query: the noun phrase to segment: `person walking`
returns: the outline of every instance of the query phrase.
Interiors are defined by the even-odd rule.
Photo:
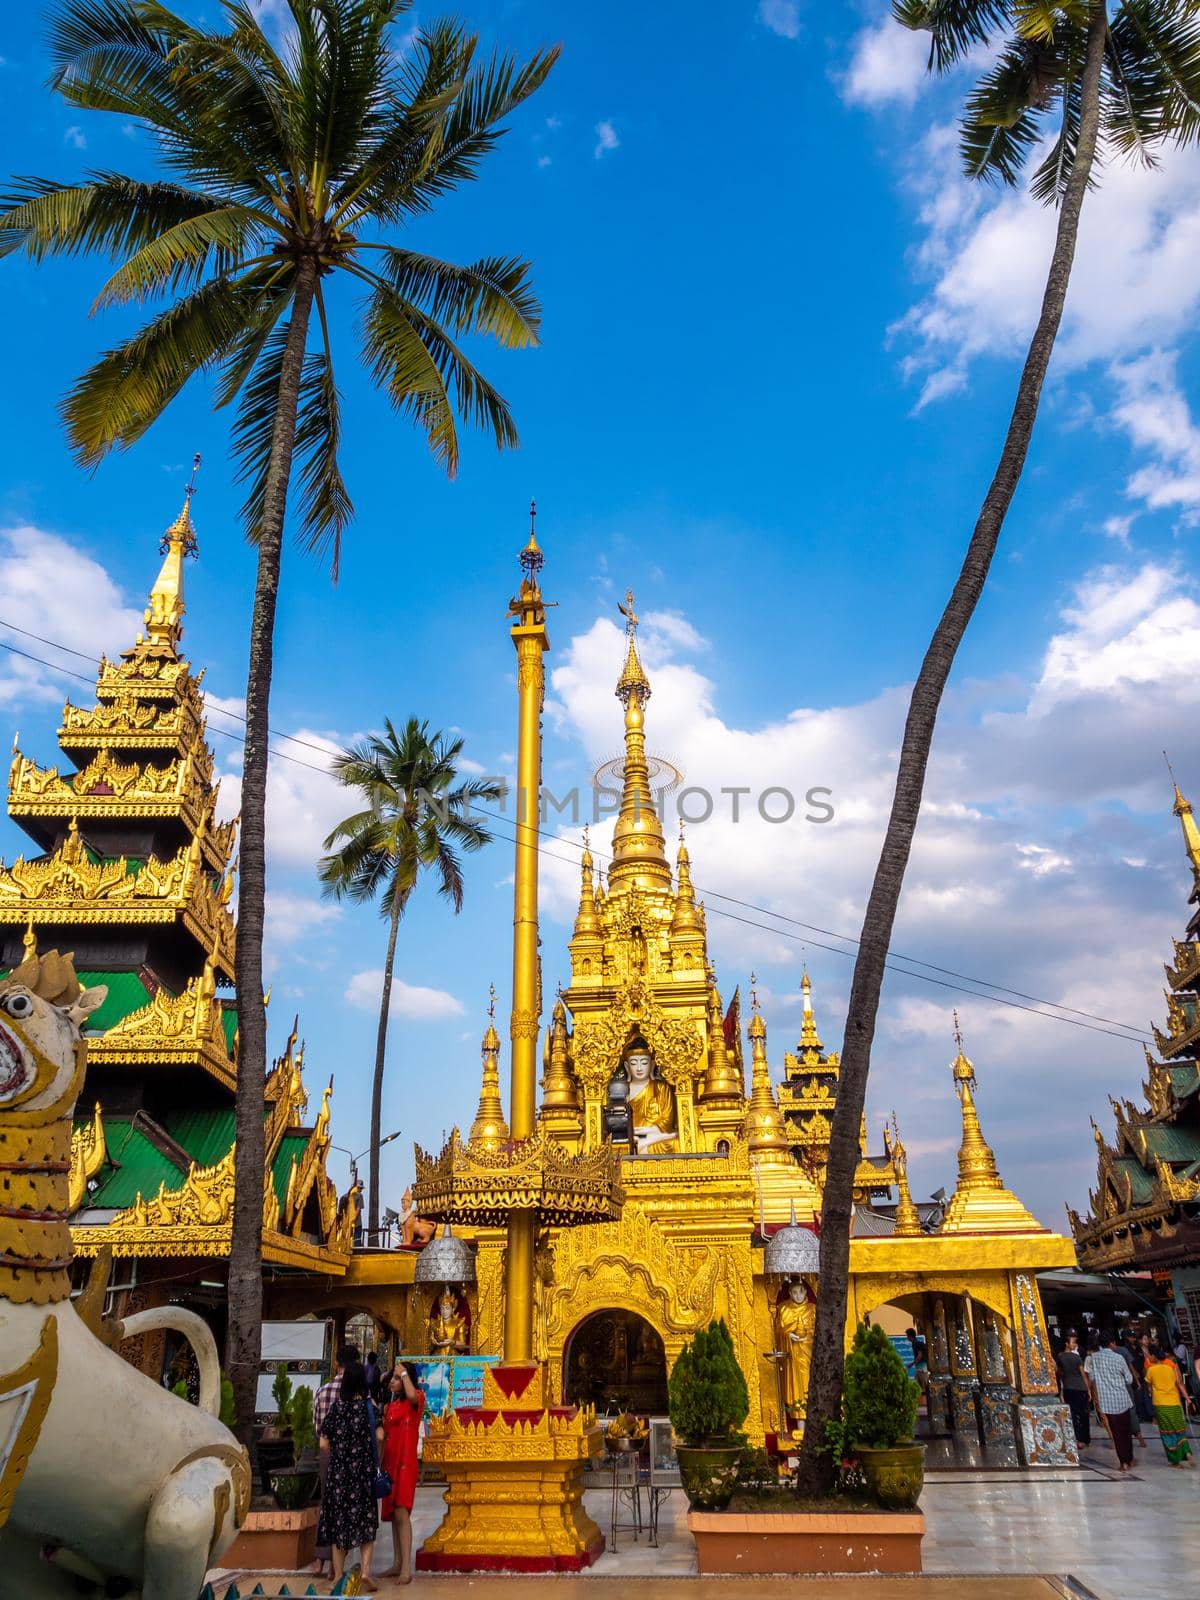
[[[419,1470],[419,1447],[425,1396],[415,1380],[415,1371],[410,1364],[398,1362],[389,1381],[389,1397],[383,1414],[381,1461],[392,1482],[392,1492],[384,1498],[381,1509],[383,1519],[392,1523],[394,1564],[383,1576],[397,1578],[402,1585],[412,1582],[412,1541],[411,1516]]]
[[[1193,1403],[1186,1391],[1180,1369],[1157,1345],[1151,1344],[1145,1371],[1146,1380],[1161,1441],[1169,1464],[1173,1467],[1192,1466],[1192,1452],[1188,1439],[1186,1412],[1193,1410]]]
[[[1090,1445],[1090,1396],[1084,1370],[1084,1357],[1080,1350],[1077,1334],[1072,1330],[1067,1333],[1065,1347],[1056,1355],[1060,1394],[1069,1407],[1077,1443],[1081,1448]]]
[[[342,1578],[348,1554],[355,1546],[361,1550],[360,1593],[374,1593],[377,1586],[371,1581],[371,1565],[379,1517],[375,1489],[376,1476],[375,1415],[368,1392],[363,1365],[353,1361],[343,1369],[339,1393],[322,1424],[320,1444],[326,1462],[317,1543],[331,1548],[334,1583]]]
[[[1152,1413],[1145,1389],[1144,1374],[1145,1362],[1140,1340],[1140,1331],[1137,1325],[1130,1324],[1123,1340],[1118,1343],[1118,1350],[1129,1366],[1132,1379],[1130,1395],[1131,1399],[1131,1425],[1134,1439],[1139,1447],[1144,1448],[1146,1442],[1141,1433],[1141,1420],[1150,1420]]]
[[[1132,1392],[1134,1379],[1130,1363],[1125,1359],[1117,1333],[1114,1329],[1109,1331],[1102,1347],[1088,1354],[1084,1367],[1096,1408],[1104,1423],[1115,1449],[1121,1472],[1126,1473],[1131,1469],[1133,1461],[1133,1427]]]
[[[382,1375],[377,1351],[372,1350],[367,1354],[364,1366],[368,1390],[373,1403],[378,1407],[382,1397]]]
[[[337,1348],[335,1370],[331,1378],[317,1389],[313,1404],[313,1424],[316,1435],[320,1439],[325,1421],[333,1404],[338,1397],[345,1367],[359,1361],[359,1349],[354,1343],[344,1342]],[[313,1569],[319,1576],[328,1577],[332,1569],[332,1553],[328,1545],[324,1546],[318,1541],[314,1553]],[[324,1486],[327,1457],[323,1451],[319,1459],[322,1491]]]

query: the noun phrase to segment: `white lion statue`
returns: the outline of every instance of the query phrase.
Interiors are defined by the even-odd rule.
[[[25,961],[0,982],[0,1592],[27,1600],[123,1596],[133,1600],[197,1600],[207,1570],[230,1544],[248,1509],[251,1483],[248,1456],[217,1418],[220,1373],[214,1341],[203,1320],[174,1306],[151,1310],[113,1326],[100,1320],[108,1262],[93,1270],[92,1285],[73,1303],[70,1298],[71,1239],[66,1215],[72,1118],[86,1063],[81,1024],[106,996],[104,987],[81,989],[70,956],[39,955],[28,937]],[[187,1404],[126,1363],[111,1347],[119,1339],[167,1325],[185,1333],[196,1351],[201,1375],[200,1406]]]

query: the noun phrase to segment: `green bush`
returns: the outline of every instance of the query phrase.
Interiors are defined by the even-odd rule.
[[[881,1326],[860,1324],[856,1331],[853,1348],[846,1359],[843,1388],[845,1442],[848,1447],[890,1448],[913,1437],[920,1389],[918,1384],[908,1377],[904,1364]]]
[[[223,1425],[233,1431],[236,1427],[236,1412],[232,1382],[223,1370],[220,1377],[220,1394],[219,1419]]]
[[[313,1421],[313,1399],[312,1390],[305,1384],[301,1384],[296,1389],[291,1401],[290,1414],[293,1444],[297,1460],[307,1451],[315,1447],[317,1439]]]
[[[291,1408],[293,1392],[293,1386],[285,1363],[281,1362],[277,1367],[272,1392],[277,1411],[276,1426],[281,1432],[291,1427]]]
[[[710,1441],[727,1443],[746,1417],[750,1406],[745,1379],[737,1363],[730,1335],[725,1322],[721,1320],[698,1332],[677,1358],[669,1380],[669,1414],[675,1436],[687,1446],[698,1446]]]

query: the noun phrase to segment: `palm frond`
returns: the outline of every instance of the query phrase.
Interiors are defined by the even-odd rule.
[[[92,171],[83,184],[61,184],[54,180],[32,177],[15,178],[13,188],[0,196],[0,256],[20,251],[36,261],[50,255],[96,253],[114,260],[145,248],[164,233],[210,214],[218,204],[212,197],[197,190],[163,182],[141,182],[115,172]]]
[[[404,301],[416,303],[438,323],[448,322],[455,334],[488,334],[508,348],[520,348],[538,343],[542,311],[530,284],[530,264],[515,257],[487,257],[462,267],[427,255],[395,247],[383,246],[383,274]]]
[[[272,233],[259,212],[238,203],[216,207],[172,226],[131,255],[102,287],[93,304],[93,311],[170,290],[189,289],[211,274],[224,274],[263,250]]]
[[[82,465],[95,465],[113,446],[127,447],[142,435],[194,374],[220,361],[242,333],[255,306],[257,285],[253,280],[235,283],[220,277],[204,285],[151,320],[146,326],[107,353],[75,383],[61,407],[70,445]]]
[[[1010,6],[1003,0],[893,0],[892,15],[897,22],[910,30],[930,32],[930,68],[938,73],[945,72],[979,45],[986,44],[998,30],[1007,26],[1010,21]]]
[[[341,433],[340,398],[335,380],[331,357],[327,348],[307,357],[301,381],[295,448],[301,460],[300,472],[302,541],[308,549],[320,553],[329,549],[332,575],[335,583],[339,572],[341,537],[355,513],[339,467],[338,455]]]
[[[994,66],[979,81],[967,99],[960,127],[960,147],[966,172],[969,177],[1015,184],[1027,157],[1038,138],[1040,117],[1061,78],[1062,64],[1053,48],[1023,40],[1010,41]]]
[[[1186,145],[1200,137],[1200,11],[1195,4],[1180,5],[1177,0],[1125,0],[1109,29],[1115,50],[1128,76],[1136,60],[1145,76],[1142,95],[1148,95],[1152,83],[1159,102],[1158,135]]]

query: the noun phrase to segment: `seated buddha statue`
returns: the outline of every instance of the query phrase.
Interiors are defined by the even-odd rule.
[[[655,1074],[653,1057],[643,1041],[635,1040],[629,1047],[624,1062],[629,1082],[628,1102],[634,1149],[638,1154],[655,1153],[659,1154],[672,1153],[678,1150],[676,1103],[673,1088]]]
[[[469,1349],[469,1328],[457,1295],[450,1285],[445,1285],[431,1313],[429,1325],[431,1354],[442,1357],[466,1353]]]

